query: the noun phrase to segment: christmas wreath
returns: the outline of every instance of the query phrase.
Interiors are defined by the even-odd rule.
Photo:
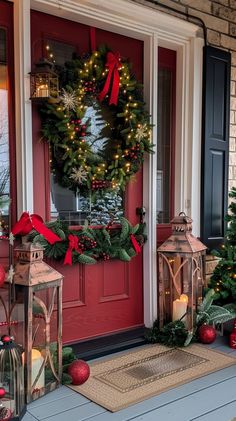
[[[73,230],[68,228],[65,223],[59,220],[45,224],[47,228],[51,230],[61,241],[54,242],[53,244],[46,240],[45,236],[33,230],[29,235],[28,240],[34,243],[38,243],[44,247],[44,253],[46,257],[58,260],[64,260],[64,264],[73,264],[77,263],[88,264],[94,264],[98,261],[106,261],[114,258],[128,262],[133,257],[141,251],[141,247],[146,240],[145,229],[145,224],[141,223],[134,226],[131,225],[128,220],[124,218],[120,218],[121,226],[113,226],[111,222],[105,227],[96,229],[96,228],[91,229],[88,225],[84,225],[80,230]]]
[[[51,164],[55,179],[61,186],[66,187],[74,191],[94,190],[112,188],[122,188],[139,169],[143,161],[145,151],[152,152],[152,146],[150,142],[151,128],[143,100],[141,86],[131,73],[129,63],[121,58],[119,54],[109,51],[104,47],[85,57],[74,59],[58,70],[61,92],[60,98],[49,98],[42,110],[42,127],[43,137],[49,142],[51,153]]]

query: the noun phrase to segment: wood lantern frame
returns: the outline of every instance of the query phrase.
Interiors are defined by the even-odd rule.
[[[11,311],[11,317],[18,318],[18,324],[16,328],[19,344],[22,340],[24,369],[25,373],[25,384],[26,402],[28,403],[56,388],[61,383],[62,371],[62,286],[63,276],[43,261],[43,247],[29,243],[25,243],[15,248],[15,271],[13,280],[15,285],[16,299]],[[50,370],[50,376],[48,381],[46,373]],[[50,338],[54,335],[54,341]]]
[[[192,234],[192,219],[187,216],[183,213],[181,213],[171,221],[172,229],[172,235],[158,248],[159,272],[159,326],[161,327],[168,322],[176,320],[182,320],[190,332],[193,331],[195,323],[197,306],[202,302],[202,288],[204,284],[205,274],[205,256],[207,247]]]

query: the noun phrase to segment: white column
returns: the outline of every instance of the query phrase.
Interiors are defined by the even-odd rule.
[[[30,31],[30,0],[14,0],[14,32],[15,84],[15,112],[16,134],[16,163],[17,185],[17,206],[18,218],[23,211],[33,212],[33,177],[32,142],[32,114],[30,96],[30,78],[29,73],[31,69],[31,54]]]
[[[154,321],[157,317],[157,262],[156,227],[156,166],[157,164],[156,155],[147,155],[143,167],[143,203],[146,209],[146,216],[148,241],[144,248],[144,258],[143,262],[144,268],[144,276],[143,280],[144,292],[144,322],[146,327],[151,327]],[[158,69],[158,42],[157,35],[153,35],[152,37],[148,37],[144,42],[144,90],[145,101],[152,116],[153,130],[153,143],[155,144],[154,151],[156,152],[157,144],[157,91]]]

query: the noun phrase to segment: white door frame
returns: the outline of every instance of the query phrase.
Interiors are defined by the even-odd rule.
[[[144,92],[145,100],[152,116],[153,130],[153,143],[157,144],[157,110],[158,46],[174,49],[177,53],[177,75],[176,136],[175,195],[175,212],[184,211],[194,219],[194,234],[199,236],[200,210],[201,128],[202,55],[203,39],[198,37],[199,27],[193,24],[129,0],[68,0],[14,0],[15,46],[16,120],[17,146],[18,214],[25,210],[33,211],[33,178],[32,155],[32,123],[31,108],[29,98],[29,74],[31,65],[30,42],[30,8],[74,21],[79,22],[138,39],[143,40],[144,44]],[[148,229],[148,241],[144,248],[144,323],[149,328],[157,316],[156,213],[156,159],[154,155],[146,157],[144,165],[143,178],[144,194],[143,203],[147,210],[146,218]]]

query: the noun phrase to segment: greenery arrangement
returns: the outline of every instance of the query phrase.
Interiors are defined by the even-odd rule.
[[[68,226],[59,220],[45,224],[49,228],[63,240],[55,243],[53,245],[49,244],[46,239],[35,231],[30,232],[28,239],[34,243],[38,243],[44,247],[44,253],[46,257],[58,260],[64,259],[64,263],[75,264],[75,263],[90,264],[94,264],[98,261],[102,260],[104,261],[115,258],[127,262],[139,252],[146,239],[145,228],[145,224],[142,223],[132,226],[127,219],[120,217],[120,225],[116,225],[108,224],[106,227],[90,228],[87,223],[78,230],[69,229]],[[68,261],[68,253],[70,254],[71,262]]]
[[[219,262],[214,271],[212,275],[209,283],[209,287],[214,289],[215,293],[214,299],[215,299],[217,304],[223,304],[236,303],[236,205],[235,201],[236,197],[236,189],[234,186],[228,196],[234,200],[230,204],[229,208],[229,212],[225,219],[228,223],[228,229],[227,229],[225,241],[220,250],[212,252],[214,255],[220,258]],[[236,312],[236,304],[232,305]]]
[[[58,68],[61,91],[61,97],[49,99],[41,111],[43,138],[49,143],[51,152],[51,165],[56,180],[61,186],[77,191],[107,189],[120,187],[124,189],[125,185],[140,168],[145,152],[152,152],[152,146],[150,142],[151,128],[142,95],[142,87],[131,72],[129,63],[110,51],[104,46],[90,55],[67,62],[63,68]]]
[[[158,320],[155,321],[153,327],[149,332],[146,337],[147,341],[153,343],[160,343],[167,346],[174,347],[180,347],[189,345],[192,342],[197,340],[197,329],[204,323],[217,325],[218,324],[223,323],[236,317],[236,312],[231,307],[227,306],[222,307],[217,305],[213,305],[213,301],[215,292],[212,288],[206,294],[201,305],[199,305],[197,313],[195,330],[192,332],[188,332],[185,325],[181,320],[177,320],[166,324],[163,328],[159,328],[159,324]]]

